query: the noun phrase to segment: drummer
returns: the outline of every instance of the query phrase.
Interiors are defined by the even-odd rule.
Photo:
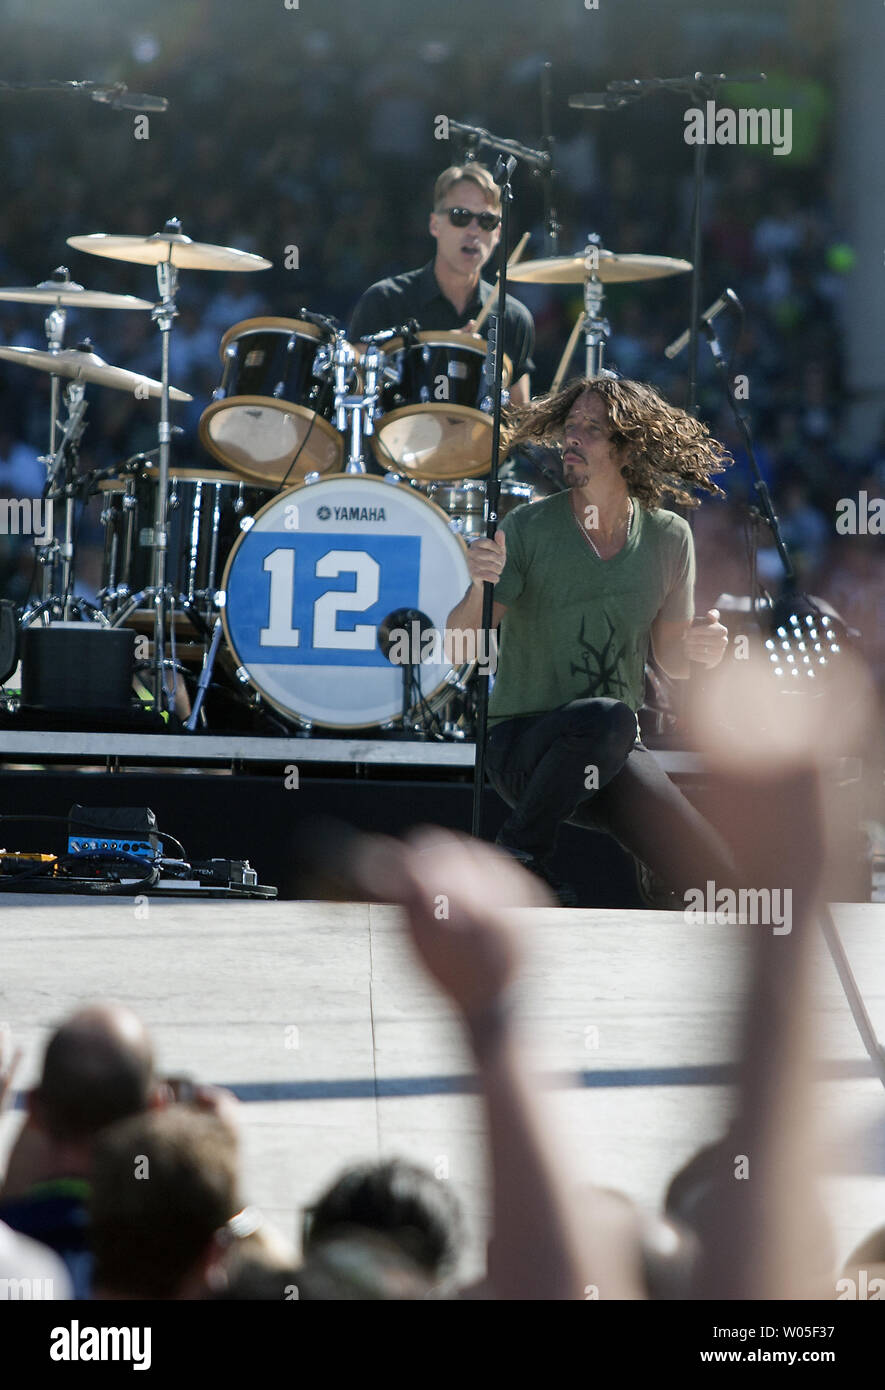
[[[354,311],[349,334],[353,343],[369,335],[416,320],[420,330],[469,330],[489,296],[498,294],[494,285],[480,278],[482,269],[497,246],[501,235],[501,194],[488,168],[476,162],[445,168],[436,181],[428,231],[436,241],[436,257],[421,268],[376,282],[363,294]],[[510,387],[510,402],[521,405],[530,402],[530,374],[533,369],[534,323],[528,310],[519,300],[507,295],[503,349],[513,362],[513,382]]]

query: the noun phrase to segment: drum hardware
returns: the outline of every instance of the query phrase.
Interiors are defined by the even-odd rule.
[[[39,558],[44,567],[43,597],[39,603],[25,608],[21,620],[23,627],[29,627],[40,618],[47,624],[54,618],[69,622],[76,611],[82,621],[95,621],[104,626],[110,625],[102,612],[88,601],[74,596],[74,548],[75,502],[83,487],[77,476],[79,445],[84,429],[87,406],[84,383],[72,380],[65,389],[64,395],[68,413],[57,449],[47,463],[47,483],[43,493],[53,509],[52,537],[38,547],[43,551]],[[63,498],[66,503],[62,538],[57,537],[54,519],[54,502]],[[61,587],[56,590],[56,577]]]
[[[697,73],[675,78],[640,78],[609,82],[605,93],[579,93],[569,97],[569,107],[593,110],[622,108],[632,102],[666,91],[687,95],[692,108],[706,109],[706,105],[724,85],[734,81],[755,82],[766,80],[764,74],[742,75],[737,79],[722,73],[710,74]],[[692,414],[696,413],[697,369],[703,243],[702,238],[702,215],[707,146],[702,139],[694,145],[693,170],[693,206],[691,230],[691,264],[683,264],[693,272],[690,290],[690,345],[688,373],[687,410]]]
[[[378,628],[376,643],[387,659],[400,668],[402,679],[402,702],[399,729],[401,738],[412,739],[430,732],[435,722],[437,731],[441,736],[441,729],[432,711],[427,708],[423,693],[420,676],[422,647],[427,636],[436,632],[431,618],[416,608],[400,608],[387,615]],[[424,727],[420,728],[411,722],[417,709],[424,718]],[[407,644],[408,661],[399,660],[403,638]],[[395,645],[398,653],[390,655]]]
[[[582,284],[584,288],[584,310],[576,324],[551,385],[551,393],[560,388],[578,337],[583,333],[585,341],[585,376],[596,377],[602,373],[605,345],[610,333],[610,326],[603,314],[605,284],[642,281],[662,278],[691,271],[692,263],[677,258],[639,254],[617,254],[602,248],[598,234],[590,234],[583,254],[567,257],[550,257],[520,264],[507,270],[510,278],[517,282],[555,284]]]
[[[166,683],[167,667],[176,670],[174,613],[185,606],[183,596],[172,593],[167,581],[168,518],[171,428],[169,405],[174,396],[169,380],[170,340],[177,309],[178,268],[237,271],[255,271],[270,268],[271,262],[247,252],[193,241],[182,233],[180,220],[173,218],[166,221],[163,231],[147,237],[110,235],[102,233],[68,238],[69,246],[102,256],[156,267],[159,302],[150,310],[161,336],[160,418],[158,424],[159,465],[153,527],[143,538],[153,553],[150,585],[129,599],[114,619],[114,626],[121,626],[144,598],[150,597],[154,612],[153,691],[156,709],[173,709],[176,693],[174,676],[171,688]],[[167,623],[169,628],[170,661],[165,656]]]
[[[48,279],[32,287],[0,287],[0,301],[39,304],[49,306],[44,325],[49,352],[60,352],[63,346],[68,308],[89,309],[130,309],[150,310],[151,302],[130,296],[99,291],[88,291],[80,284],[71,280],[68,268],[59,265]],[[59,376],[52,372],[50,380],[50,419],[48,455],[39,461],[47,465],[56,454],[56,439],[59,408]],[[53,593],[54,574],[51,566],[43,563],[42,600],[48,600]]]
[[[390,341],[400,332],[412,332],[413,320],[402,330],[392,329],[365,336],[358,351],[346,338],[342,328],[330,320],[317,315],[310,318],[325,323],[333,333],[332,342],[317,354],[317,373],[330,372],[333,380],[334,398],[333,411],[336,429],[349,440],[345,471],[349,474],[364,474],[368,472],[363,439],[374,436],[376,415],[380,415],[380,393],[382,385],[399,379],[396,368],[390,365],[381,345]],[[350,390],[355,383],[358,390]]]
[[[0,347],[0,359],[49,373],[55,383],[63,378],[80,387],[92,383],[130,392],[139,398],[160,396],[163,384],[136,373],[112,366],[93,351],[91,342],[87,339],[73,349],[51,347],[48,351],[15,346]],[[70,511],[63,543],[53,539],[38,544],[46,551],[40,562],[45,565],[40,612],[53,612],[70,597],[73,563],[73,508],[78,489],[71,476],[62,495],[66,495],[66,511]],[[47,321],[52,342],[59,342],[64,326],[59,311]],[[44,457],[50,476],[48,487],[53,487],[52,479],[63,461],[55,448],[51,455]],[[82,433],[82,427],[72,416],[66,427],[66,440],[71,438],[71,431],[77,431],[77,440]],[[50,432],[51,443],[55,442],[58,425],[56,417],[57,406],[53,405]],[[173,399],[191,401],[192,397],[172,388]],[[60,557],[69,571],[66,577],[58,575],[57,568]],[[69,411],[77,404],[69,393]],[[57,401],[59,388],[56,384],[53,395]]]
[[[372,420],[369,401],[360,393],[351,393],[350,388],[356,379],[356,352],[344,336],[343,330],[337,329],[329,355],[334,389],[334,412],[335,426],[341,434],[349,437],[349,447],[344,471],[351,474],[365,474],[367,471],[362,442],[364,434],[372,432]],[[372,412],[374,408],[374,398],[371,403]],[[379,355],[375,349],[375,359]]]
[[[190,715],[185,724],[187,730],[194,731],[201,716],[203,703],[210,683],[218,650],[223,634],[223,626],[219,615],[215,622],[210,643],[205,655],[198,682],[197,690]],[[205,714],[202,720],[205,724]]]

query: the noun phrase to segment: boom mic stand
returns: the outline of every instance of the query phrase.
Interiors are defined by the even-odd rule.
[[[703,327],[716,368],[721,378],[727,401],[743,438],[761,516],[769,528],[784,571],[784,587],[789,591],[795,587],[795,572],[781,532],[780,525],[772,503],[770,492],[759,467],[747,416],[738,404],[733,385],[713,322],[703,319]],[[755,528],[752,533],[754,553],[751,568],[753,578],[751,598],[752,613],[756,619],[758,600],[756,580],[755,550],[757,545]]]
[[[579,94],[569,98],[569,106],[587,109],[618,109],[633,101],[664,90],[687,94],[695,107],[713,98],[716,90],[726,84],[765,81],[765,74],[732,76],[696,72],[690,76],[670,79],[656,78],[609,82],[604,93]],[[697,407],[697,368],[703,247],[702,232],[703,196],[706,162],[706,142],[695,144],[693,180],[693,210],[691,234],[690,338],[689,347],[687,408],[694,415]]]
[[[543,178],[545,241],[545,256],[552,257],[559,255],[559,234],[561,229],[554,204],[554,187],[557,175],[553,164],[554,138],[552,132],[552,63],[545,61],[541,74],[541,108],[542,140],[549,162],[546,168],[535,168],[532,175]]]

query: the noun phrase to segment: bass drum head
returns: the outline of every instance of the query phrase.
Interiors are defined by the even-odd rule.
[[[464,542],[451,530],[447,517],[414,488],[361,475],[341,475],[291,489],[265,505],[233,547],[224,573],[222,617],[225,637],[245,678],[273,707],[297,721],[338,729],[368,728],[397,721],[402,715],[403,666],[391,664],[378,645],[378,632],[390,614],[399,609],[417,609],[430,618],[439,637],[421,643],[420,685],[426,701],[450,690],[463,670],[446,661],[441,649],[447,615],[462,598],[470,582]]]

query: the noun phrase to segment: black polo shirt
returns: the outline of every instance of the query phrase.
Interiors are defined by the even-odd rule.
[[[358,343],[364,336],[402,325],[412,318],[417,320],[420,331],[460,329],[477,316],[488,298],[497,294],[497,287],[481,279],[463,313],[459,313],[440,288],[434,272],[434,263],[430,262],[422,268],[382,280],[374,284],[363,294],[354,311],[349,331],[350,340]],[[506,296],[504,350],[513,363],[513,382],[517,381],[527,372],[533,372],[534,326],[530,311],[510,294]],[[487,335],[488,318],[482,334]]]

